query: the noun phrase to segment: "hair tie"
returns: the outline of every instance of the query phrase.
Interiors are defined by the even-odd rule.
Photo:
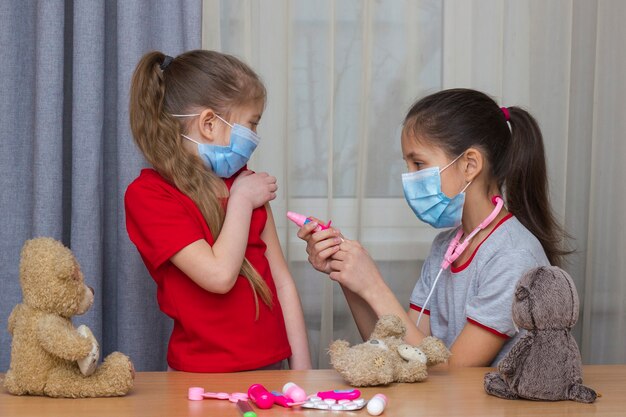
[[[512,133],[512,128],[510,120],[510,112],[508,108],[506,107],[502,107],[500,108],[504,116],[505,120],[510,132]]]
[[[164,71],[170,64],[173,60],[173,57],[166,55],[165,56],[162,63],[161,62],[160,67],[161,71]]]
[[[504,115],[506,121],[509,122],[510,120],[510,113],[508,108],[506,107],[501,107],[501,110]]]

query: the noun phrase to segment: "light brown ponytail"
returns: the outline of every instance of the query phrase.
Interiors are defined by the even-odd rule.
[[[140,59],[132,78],[130,93],[130,125],[135,142],[148,161],[161,175],[194,201],[203,215],[214,238],[218,239],[225,217],[223,202],[228,196],[228,191],[223,181],[204,165],[201,159],[185,150],[181,137],[182,129],[181,122],[170,115],[187,113],[190,108],[205,107],[212,108],[227,114],[229,109],[253,100],[265,99],[265,89],[256,74],[246,65],[234,57],[216,52],[196,50],[179,55],[162,70],[161,66],[166,56],[160,52],[149,52]],[[259,312],[257,293],[266,305],[273,307],[272,294],[267,284],[245,257],[239,273],[248,279],[253,292],[257,319]]]

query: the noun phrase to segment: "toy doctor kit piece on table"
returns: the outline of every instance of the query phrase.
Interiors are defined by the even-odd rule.
[[[206,392],[200,387],[191,387],[188,391],[188,399],[192,401],[199,401],[205,399],[226,399],[236,404],[243,417],[257,417],[248,400],[252,401],[259,409],[270,409],[274,404],[288,408],[301,406],[302,408],[332,411],[354,411],[362,409],[367,406],[367,410],[370,415],[380,415],[386,407],[387,399],[383,394],[376,394],[369,402],[361,397],[361,392],[357,389],[319,391],[316,395],[307,395],[305,391],[293,382],[288,382],[283,387],[282,392],[274,391],[268,391],[262,384],[254,384],[250,386],[247,393],[236,392],[231,394],[224,392]]]

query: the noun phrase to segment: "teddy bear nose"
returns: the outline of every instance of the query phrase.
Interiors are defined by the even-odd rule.
[[[93,288],[89,286],[88,287],[91,291],[93,296],[94,294],[95,296],[95,292]]]

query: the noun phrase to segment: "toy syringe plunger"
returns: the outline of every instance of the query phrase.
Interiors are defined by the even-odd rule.
[[[312,219],[302,214],[297,213],[288,211],[287,216],[290,220],[300,227],[312,221]],[[319,223],[314,232],[329,229],[331,224],[331,220],[327,224]]]

